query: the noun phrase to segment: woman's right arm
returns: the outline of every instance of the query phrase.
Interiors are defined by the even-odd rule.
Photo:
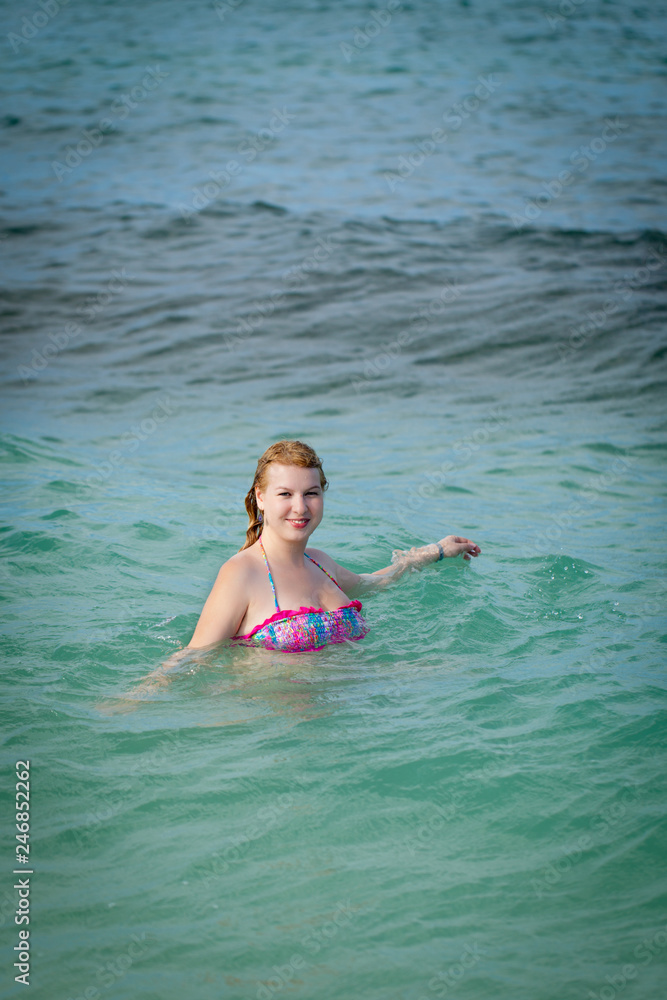
[[[194,633],[187,646],[176,651],[142,681],[131,693],[131,697],[154,692],[168,683],[180,666],[194,651],[211,646],[234,635],[243,619],[247,609],[249,591],[246,566],[242,563],[236,562],[233,557],[222,566],[202,611]]]
[[[212,646],[234,635],[245,616],[249,602],[250,584],[249,570],[245,560],[239,560],[234,556],[222,566],[202,611],[194,633],[187,646],[175,651],[157,668],[148,675],[134,688],[124,696],[120,703],[98,706],[105,713],[131,710],[136,707],[141,696],[154,693],[169,683],[170,679],[177,673],[180,666],[191,658],[196,661],[195,651]]]
[[[232,556],[221,568],[211,591],[206,601],[192,637],[185,649],[196,649],[209,646],[235,635],[246,613],[249,602],[248,570],[244,560],[239,562]]]

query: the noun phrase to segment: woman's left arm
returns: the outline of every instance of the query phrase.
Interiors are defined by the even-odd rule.
[[[335,568],[337,581],[346,594],[377,590],[386,586],[398,579],[408,570],[414,568],[420,569],[446,557],[455,557],[462,554],[465,561],[480,554],[481,548],[469,539],[453,535],[449,535],[437,542],[405,550],[393,550],[392,555],[392,564],[371,573],[357,574],[330,560]]]

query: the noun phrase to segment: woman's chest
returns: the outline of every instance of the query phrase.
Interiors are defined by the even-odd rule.
[[[350,603],[345,594],[326,578],[322,581],[313,579],[309,574],[293,574],[289,580],[274,581],[275,596],[268,579],[258,580],[247,609],[246,614],[237,632],[238,636],[246,634],[278,612],[297,611],[303,608],[311,608],[334,611]]]

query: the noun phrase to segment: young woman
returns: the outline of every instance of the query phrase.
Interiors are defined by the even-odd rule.
[[[371,573],[357,574],[341,566],[321,550],[308,547],[308,541],[323,518],[324,493],[328,485],[320,460],[312,448],[302,442],[285,440],[270,446],[259,460],[253,483],[244,501],[250,521],[244,546],[222,565],[187,649],[204,648],[224,640],[244,645],[294,652],[321,649],[327,644],[360,639],[368,632],[360,600],[350,600],[350,595],[382,587],[399,578],[408,569],[462,554],[465,560],[480,554],[480,547],[468,539],[451,535],[429,545],[392,553],[392,564]]]
[[[339,565],[323,551],[307,547],[308,540],[322,520],[324,492],[328,485],[318,455],[303,442],[286,440],[270,446],[261,457],[245,505],[250,519],[244,546],[221,567],[188,646],[176,651],[127,695],[121,710],[137,706],[136,696],[151,695],[165,685],[191,651],[211,647],[227,639],[231,644],[294,652],[317,650],[328,644],[361,639],[369,630],[361,614],[362,604],[349,596],[387,586],[410,569],[462,554],[464,559],[479,555],[480,547],[467,538],[451,535],[429,545],[392,552],[392,564],[371,573],[357,574]]]

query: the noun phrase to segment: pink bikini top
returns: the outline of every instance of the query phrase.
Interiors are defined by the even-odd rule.
[[[254,628],[248,635],[232,637],[234,642],[245,645],[292,652],[319,650],[327,644],[361,639],[370,630],[360,612],[363,604],[356,599],[346,606],[330,611],[303,606],[297,610],[280,611],[275,586],[260,536],[259,540],[274,598],[276,613]],[[316,560],[304,553],[313,562],[342,590],[332,576]]]

